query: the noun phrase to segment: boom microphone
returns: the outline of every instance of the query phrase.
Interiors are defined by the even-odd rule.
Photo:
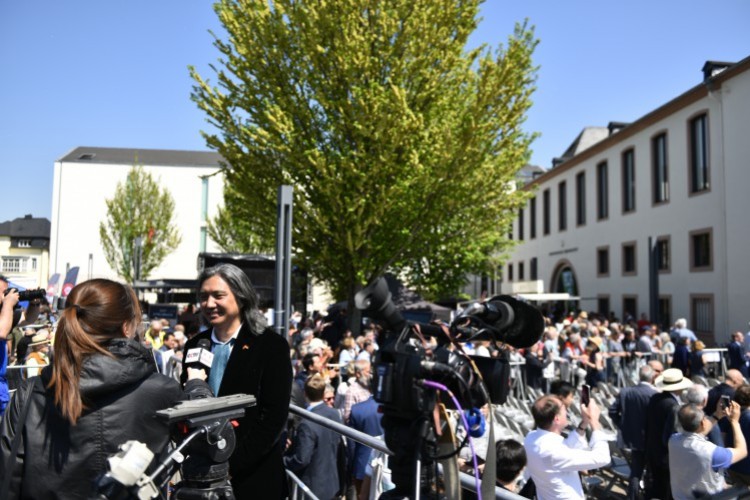
[[[186,368],[192,368],[203,369],[208,376],[211,367],[214,355],[211,351],[211,344],[210,340],[204,338],[199,340],[197,346],[188,350],[185,360],[185,364]]]
[[[511,345],[516,348],[524,348],[529,347],[538,341],[544,331],[544,320],[540,312],[535,307],[508,296],[503,295],[492,297],[488,302],[471,304],[454,320],[454,324],[458,323],[467,318],[476,318],[495,331],[488,338],[486,333],[478,335],[476,340],[487,340],[500,341]]]

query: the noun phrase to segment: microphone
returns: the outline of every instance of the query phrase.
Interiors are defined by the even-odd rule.
[[[542,315],[535,307],[508,296],[501,295],[493,297],[488,301],[483,303],[475,303],[466,308],[459,317],[454,320],[454,324],[467,317],[473,317],[482,321],[494,329],[496,333],[492,338],[487,340],[501,341],[509,344],[516,348],[524,348],[529,347],[538,341],[544,331],[544,319]]]
[[[214,356],[211,350],[211,342],[207,339],[200,339],[196,347],[189,349],[185,358],[185,368],[192,368],[203,369],[208,376]]]

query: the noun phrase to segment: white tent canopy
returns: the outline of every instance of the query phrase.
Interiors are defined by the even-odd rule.
[[[521,299],[533,302],[541,302],[564,301],[581,301],[580,297],[576,296],[572,296],[567,293],[524,293],[516,295]]]

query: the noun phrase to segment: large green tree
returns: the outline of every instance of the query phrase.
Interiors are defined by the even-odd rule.
[[[226,181],[225,219],[213,221],[237,241],[252,237],[256,241],[274,237],[277,188],[283,184],[294,185],[294,249],[312,274],[328,284],[337,298],[351,298],[360,287],[387,270],[397,270],[430,296],[456,291],[467,271],[482,271],[489,257],[502,251],[512,214],[526,195],[509,188],[518,169],[528,160],[532,136],[521,130],[536,78],[531,56],[537,42],[531,29],[519,25],[504,47],[467,49],[467,40],[478,24],[479,0],[219,0],[214,7],[227,33],[214,41],[222,56],[215,68],[216,84],[190,69],[195,81],[193,98],[219,132],[205,134],[208,145],[224,156]]]
[[[100,237],[107,261],[111,268],[127,282],[132,282],[136,276],[137,258],[137,238],[141,238],[140,279],[147,279],[150,274],[180,243],[181,237],[177,228],[172,222],[174,214],[174,200],[167,189],[160,189],[159,184],[152,175],[136,164],[128,173],[124,182],[118,183],[113,197],[106,200],[107,210],[106,220],[100,223]]]

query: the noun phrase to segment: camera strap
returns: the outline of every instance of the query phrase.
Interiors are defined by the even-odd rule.
[[[20,414],[20,418],[17,422],[20,426],[16,430],[7,461],[5,469],[6,473],[2,480],[0,487],[0,500],[8,500],[10,482],[15,466],[15,462],[19,449],[20,444],[32,398],[34,389],[39,383],[41,378],[37,376],[30,386]],[[14,396],[20,396],[19,392]]]

